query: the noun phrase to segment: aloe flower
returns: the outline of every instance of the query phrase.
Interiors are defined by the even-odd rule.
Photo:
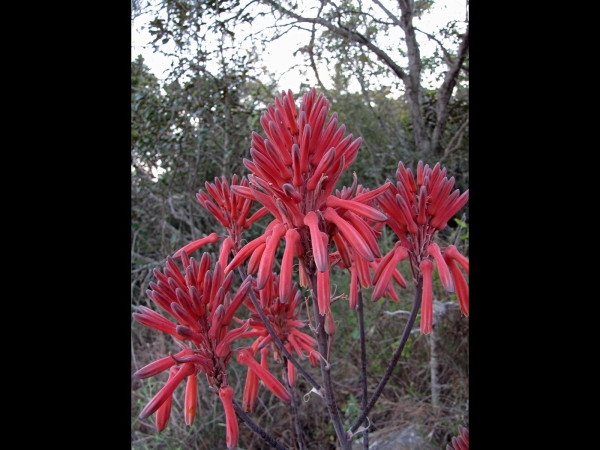
[[[280,282],[284,287],[282,301],[286,300],[287,290],[292,278],[291,261],[298,259],[301,286],[316,290],[319,314],[324,315],[330,312],[329,271],[329,249],[333,236],[338,233],[345,239],[346,245],[367,262],[374,261],[375,255],[349,216],[353,215],[381,222],[387,220],[387,216],[377,209],[355,199],[341,199],[332,194],[340,175],[356,158],[362,139],[347,135],[344,124],[338,126],[337,112],[326,121],[331,103],[313,89],[301,97],[300,108],[296,108],[292,92],[283,91],[268,108],[260,119],[266,138],[253,131],[250,152],[252,160],[244,159],[244,165],[250,171],[248,187],[240,185],[230,187],[231,191],[245,198],[259,202],[269,211],[274,218],[263,235],[243,247],[226,268],[225,272],[235,269],[256,251],[262,251],[257,270],[258,289],[264,289],[273,269],[274,257],[283,239],[285,244],[286,264],[280,270]],[[317,286],[312,286],[310,279],[317,279]],[[297,233],[287,233],[292,229]],[[253,270],[257,264],[253,261]]]
[[[200,189],[196,196],[200,204],[215,217],[217,221],[226,228],[228,236],[224,236],[219,253],[219,261],[224,269],[227,265],[229,256],[237,253],[242,246],[242,233],[256,221],[268,214],[268,210],[263,206],[252,214],[250,212],[254,203],[253,200],[238,195],[230,189],[230,184],[225,176],[215,178],[213,183],[205,182],[205,191]],[[189,243],[177,251],[173,256],[179,259],[184,251],[188,256],[205,245],[217,243],[220,238],[218,234],[214,232],[207,236]],[[238,175],[234,174],[231,178],[231,186],[237,186],[248,187],[248,181],[246,177],[242,177],[238,184]]]
[[[377,301],[384,293],[397,263],[404,259],[409,259],[415,281],[423,280],[423,289],[421,311],[421,333],[428,334],[432,327],[432,289],[433,271],[437,270],[443,287],[446,291],[456,293],[462,313],[468,317],[469,289],[462,270],[468,275],[469,269],[468,260],[453,244],[441,249],[434,241],[435,233],[444,229],[448,222],[468,201],[468,190],[461,194],[458,189],[452,191],[454,184],[454,177],[446,178],[446,168],[441,169],[440,164],[436,164],[433,169],[419,161],[417,168],[416,180],[410,168],[406,169],[401,161],[396,172],[396,183],[391,183],[390,187],[377,197],[376,202],[387,215],[386,223],[400,239],[391,251],[378,261],[374,276],[374,286],[372,300]]]
[[[278,274],[273,273],[264,289],[257,291],[261,308],[275,333],[290,354],[295,353],[301,361],[308,358],[314,367],[318,362],[317,341],[311,336],[301,331],[306,325],[306,321],[299,318],[302,307],[302,294],[295,282],[286,293],[291,300],[285,302],[281,301],[281,279]],[[252,330],[258,334],[255,340],[248,349],[253,357],[260,352],[261,356],[261,365],[268,371],[267,356],[272,352],[274,360],[280,365],[286,364],[288,376],[287,381],[291,387],[295,382],[296,376],[296,369],[290,360],[285,361],[254,306],[251,302],[244,303],[251,312],[249,322]],[[249,365],[244,392],[244,399],[243,406],[245,411],[252,411],[257,397],[259,375]],[[274,392],[269,385],[264,384]]]
[[[384,226],[385,222],[378,221],[381,216],[371,214],[371,209],[377,209],[375,199],[391,186],[389,181],[382,186],[371,191],[360,185],[356,185],[356,177],[354,173],[354,181],[351,187],[336,191],[336,198],[329,198],[328,202],[337,206],[343,205],[350,200],[369,207],[361,217],[348,209],[342,216],[353,226],[363,239],[373,256],[372,260],[365,259],[356,249],[349,245],[346,238],[340,233],[336,233],[331,237],[336,247],[336,251],[329,254],[331,265],[336,264],[341,268],[348,270],[350,277],[349,305],[353,309],[357,308],[358,287],[367,288],[373,287],[379,279],[383,265],[377,264],[384,258],[381,254],[377,240],[381,234],[379,230]],[[380,283],[378,287],[382,292],[376,292],[377,298],[388,297],[397,302],[399,298],[391,282],[392,278],[401,288],[407,288],[406,282],[394,263],[386,273],[387,284]],[[396,263],[405,257],[401,253],[397,254],[403,258],[397,259]],[[394,253],[389,253],[386,258],[391,258]],[[371,270],[375,273],[371,276]]]
[[[227,368],[232,355],[231,345],[235,340],[257,336],[260,332],[250,329],[250,321],[241,321],[241,327],[231,328],[234,313],[245,300],[252,285],[252,277],[247,277],[231,298],[233,272],[226,276],[218,260],[212,269],[212,258],[208,253],[204,253],[198,264],[194,258],[189,258],[184,250],[180,255],[183,268],[183,274],[173,257],[168,257],[164,271],[154,270],[156,282],[151,282],[147,291],[148,296],[157,307],[170,315],[172,320],[144,306],[139,306],[139,312],[133,313],[134,319],[146,326],[171,335],[182,350],[151,363],[137,371],[134,376],[144,379],[169,370],[169,378],[163,387],[142,410],[139,418],[144,419],[157,412],[156,425],[159,432],[166,427],[169,417],[173,393],[178,385],[186,378],[185,417],[186,424],[191,425],[196,414],[197,396],[197,372],[204,373],[211,389],[220,396],[226,412],[228,449],[234,448],[237,442],[237,423],[230,423],[236,420],[233,410],[232,397],[228,392]]]
[[[452,438],[452,445],[447,445],[445,450],[469,450],[469,434],[468,429],[459,424],[459,436],[457,436]]]

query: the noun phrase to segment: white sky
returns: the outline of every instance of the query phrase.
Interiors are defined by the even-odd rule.
[[[290,89],[294,92],[298,92],[300,85],[308,77],[310,84],[317,85],[311,70],[305,77],[296,70],[288,71],[295,64],[303,65],[304,57],[299,52],[294,58],[293,51],[307,42],[305,34],[291,32],[269,44],[266,52],[263,56],[263,64],[279,78],[279,89]],[[148,15],[142,15],[132,21],[131,42],[131,61],[139,55],[143,56],[145,63],[159,80],[163,81],[167,72],[170,68],[171,60],[158,53],[154,53],[151,44],[152,38],[147,29]],[[414,20],[415,26],[427,32],[433,33],[439,28],[445,25],[451,20],[464,21],[468,0],[437,0],[430,12],[421,19]],[[422,56],[427,56],[433,53],[434,44],[418,32],[419,43]],[[326,70],[320,70],[319,73],[324,84],[328,87],[330,86],[329,80],[325,74]]]

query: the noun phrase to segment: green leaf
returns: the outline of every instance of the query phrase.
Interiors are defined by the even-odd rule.
[[[463,221],[459,219],[456,218],[454,219],[457,224],[461,227],[466,228],[467,226],[467,224]]]

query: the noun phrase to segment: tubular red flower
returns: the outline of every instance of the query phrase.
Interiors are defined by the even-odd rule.
[[[270,161],[274,163],[279,173],[284,180],[288,180],[292,177],[292,173],[286,164],[288,164],[282,160],[282,157],[286,157],[286,161],[289,161],[289,167],[292,163],[291,155],[285,150],[281,152],[275,149],[274,145],[268,140],[264,140],[265,146]]]
[[[338,115],[335,111],[330,118],[327,124],[322,132],[320,137],[319,142],[313,153],[312,157],[312,161],[320,161],[324,154],[327,149],[330,149],[340,142],[338,137],[338,142],[334,142],[332,139],[337,129]]]
[[[303,197],[293,185],[288,183],[285,183],[282,187],[283,190],[287,197],[288,197],[293,200],[294,203],[300,203],[303,199]]]
[[[397,282],[399,286],[406,289],[407,287],[406,281],[404,279],[402,275],[398,270],[399,269],[395,269],[392,275],[393,279]]]
[[[302,174],[303,173],[300,152],[300,148],[298,144],[293,144],[292,149],[293,171],[293,175],[292,184],[297,187],[301,186],[304,182]]]
[[[461,425],[459,425],[459,435],[452,438],[451,442],[453,446],[447,445],[446,450],[469,450],[469,434],[467,429]]]
[[[462,255],[454,245],[449,245],[444,252],[444,256],[447,260],[449,258],[455,260],[463,269],[468,276],[469,274],[469,260],[463,255]]]
[[[408,232],[414,235],[418,233],[418,226],[413,218],[413,214],[410,208],[410,205],[406,203],[406,202],[402,195],[396,193],[396,202],[399,208],[400,213],[407,227]]]
[[[170,368],[176,364],[176,362],[171,356],[167,356],[151,363],[143,367],[134,373],[133,376],[142,379],[148,378],[156,375]],[[177,357],[181,357],[186,355],[190,355],[193,353],[192,350],[186,347],[175,355]]]
[[[186,384],[186,388],[184,404],[184,415],[185,421],[188,426],[192,425],[196,415],[197,407],[197,371],[188,376]]]
[[[294,365],[291,361],[292,360],[287,360],[287,364],[288,382],[289,385],[292,386],[294,385],[296,378],[296,369]]]
[[[317,271],[317,296],[319,313],[322,315],[330,311],[330,281],[329,270],[322,271],[324,272]]]
[[[237,445],[239,434],[238,424],[233,404],[233,398],[234,392],[232,387],[227,385],[219,387],[219,396],[222,402],[224,408],[226,421],[226,444],[228,449],[233,450]]]
[[[455,261],[449,257],[444,254],[445,260],[449,268],[453,278],[456,290],[456,293],[461,310],[464,315],[467,316],[469,315],[469,288],[467,283],[463,275]]]
[[[289,333],[287,337],[288,342],[289,342],[297,354],[300,360],[302,360],[306,359],[306,355],[304,353],[303,349],[298,342],[298,341],[294,335],[295,334]]]
[[[319,225],[319,219],[317,215],[314,211],[310,211],[305,215],[304,224],[309,227],[309,229],[315,264],[319,272],[322,272],[326,270],[327,262],[327,250],[323,243],[320,233]]]
[[[355,202],[365,203],[373,200],[377,198],[393,185],[388,179],[385,184],[375,189],[367,191],[356,196],[353,200]]]
[[[292,328],[289,333],[294,336],[299,346],[309,354],[310,354],[313,349],[317,346],[317,341],[310,336],[298,330],[299,329]]]
[[[230,237],[227,237],[223,242],[220,251],[219,262],[221,266],[222,267],[226,267],[227,263],[228,257],[232,249],[235,249],[235,245],[233,241]]]
[[[424,334],[428,334],[431,332],[433,321],[433,291],[432,285],[433,263],[430,259],[423,259],[419,265],[422,275],[423,281],[421,311],[421,316],[420,331]]]
[[[259,209],[251,216],[247,219],[246,220],[244,226],[245,229],[249,228],[254,222],[262,218],[268,214],[270,212],[268,208],[263,206],[263,207]]]
[[[335,244],[343,265],[345,268],[350,268],[352,264],[352,260],[350,255],[350,251],[347,246],[341,234],[336,233],[331,237]]]
[[[311,125],[307,123],[303,128],[301,132],[301,139],[299,139],[300,168],[303,174],[306,174],[308,170],[308,162],[310,153],[309,148],[312,135],[312,130]],[[303,112],[300,113],[300,119],[305,119],[307,115]]]
[[[230,344],[235,340],[242,337],[250,327],[250,324],[247,320],[242,326],[236,329],[228,331],[220,340],[218,344],[215,349],[215,352],[218,357],[225,357],[230,351]]]
[[[357,271],[355,267],[351,266],[349,269],[351,277],[350,285],[349,300],[349,304],[350,308],[354,310],[357,309],[358,291],[358,280]]]
[[[380,299],[385,294],[386,290],[398,263],[408,257],[408,252],[403,246],[395,246],[392,257],[386,260],[386,263],[380,274],[372,293],[371,300],[374,302]]]
[[[227,308],[224,315],[222,324],[225,326],[229,325],[234,315],[238,308],[244,301],[248,296],[248,294],[252,286],[252,278],[249,274],[248,276],[240,286],[231,302]]]
[[[300,239],[299,233],[294,229],[288,229],[285,236],[285,247],[281,263],[281,267],[279,279],[279,293],[280,301],[284,303],[288,303],[291,292],[293,269],[293,259],[295,251],[295,245]]]
[[[259,266],[266,244],[262,242],[251,255],[248,260],[247,273],[250,274],[256,274],[258,270]]]
[[[385,214],[363,203],[352,200],[346,200],[338,198],[334,196],[329,196],[325,202],[326,206],[334,208],[340,208],[348,210],[365,218],[377,221],[384,221],[388,218]]]
[[[181,340],[189,340],[198,345],[202,345],[205,341],[205,336],[193,330],[189,327],[182,325],[177,325],[176,329],[179,334],[185,338]]]
[[[188,244],[182,248],[177,251],[173,256],[175,258],[180,258],[183,251],[188,255],[191,255],[192,253],[205,245],[215,243],[218,241],[218,235],[214,232],[205,237]]]
[[[271,274],[276,251],[279,247],[281,238],[285,235],[286,229],[282,224],[278,224],[274,226],[272,234],[266,241],[266,246],[259,267],[257,278],[257,289],[260,290],[264,288],[267,281]]]
[[[155,420],[156,428],[159,433],[163,431],[167,427],[170,416],[172,405],[172,394],[161,405],[156,412]],[[171,367],[169,374],[168,380],[172,379],[179,369],[178,367]]]
[[[283,221],[284,225],[287,221],[288,226],[299,227],[303,227],[304,214],[301,213],[296,203],[282,192],[282,198],[276,198],[276,205],[281,215],[285,220]]]
[[[133,313],[132,315],[135,320],[144,325],[169,334],[176,338],[181,340],[183,337],[176,332],[176,325],[161,315],[141,305],[140,304],[139,309],[142,313]]]
[[[327,207],[323,213],[323,218],[328,222],[335,224],[346,239],[346,240],[363,258],[369,262],[374,260],[374,256],[365,241],[355,228],[348,222],[338,215],[336,211],[331,207]]]
[[[306,185],[307,190],[312,191],[316,188],[319,181],[321,177],[326,171],[330,167],[334,160],[336,155],[336,151],[335,147],[331,147],[323,156],[319,161],[318,164],[314,170],[312,175],[308,179]],[[313,161],[315,160],[313,157]]]
[[[427,198],[427,189],[425,186],[421,186],[420,190],[418,206],[417,224],[421,226],[425,225],[427,221],[427,210],[426,206]]]
[[[417,188],[415,183],[414,178],[410,169],[406,169],[403,163],[400,161],[398,165],[397,174],[397,178],[398,180],[402,179],[402,183],[413,193],[416,193]]]
[[[381,275],[383,271],[387,266],[390,260],[394,257],[396,248],[398,248],[401,244],[400,242],[396,242],[396,243],[392,249],[376,263],[377,265],[376,269],[375,269],[372,281],[375,284],[377,284]]]
[[[388,296],[391,300],[395,302],[399,302],[399,298],[396,292],[392,283],[389,283],[387,287],[386,292],[384,295],[384,296]]]
[[[260,365],[264,370],[268,371],[268,361],[267,357],[269,353],[269,349],[268,347],[264,347],[260,349],[261,357]]]
[[[363,238],[369,247],[375,258],[380,258],[381,255],[377,239],[373,230],[365,221],[352,212],[353,211],[348,210],[343,214],[343,218],[349,221],[359,233]]]
[[[249,367],[248,367],[243,395],[242,407],[245,412],[252,412],[258,396],[259,380],[257,376],[253,370]]]
[[[205,201],[202,205],[225,227],[229,226],[229,222],[221,210],[219,210],[217,206],[213,203],[209,201]]]
[[[465,205],[469,199],[469,191],[468,189],[459,197],[453,201],[449,201],[447,205],[446,202],[431,221],[431,226],[439,230],[443,230],[450,219],[457,211]],[[457,190],[453,192],[459,192]],[[449,199],[452,197],[448,197]]]
[[[234,257],[225,268],[224,273],[226,274],[231,271],[235,269],[247,259],[251,256],[252,252],[257,249],[258,246],[265,243],[266,238],[270,235],[266,233],[262,235],[246,244]]]
[[[358,253],[354,257],[354,266],[357,271],[358,280],[360,284],[363,288],[370,288],[373,284],[371,278],[369,267],[369,262],[365,261]]]
[[[331,311],[329,311],[325,314],[324,327],[324,328],[326,332],[329,336],[333,336],[335,334],[336,330],[336,324],[333,315]]]
[[[445,290],[451,293],[454,292],[454,284],[447,265],[444,259],[439,246],[435,243],[431,243],[426,250],[428,255],[433,257],[437,265],[437,270],[440,276],[441,281],[443,286]]]
[[[287,179],[282,177],[275,164],[271,160],[266,150],[264,150],[264,153],[256,149],[251,148],[250,153],[256,165],[261,168],[261,176],[270,182],[276,185],[281,185],[287,181]]]
[[[291,397],[288,391],[284,387],[270,372],[266,370],[258,363],[254,359],[254,358],[248,349],[240,349],[237,354],[236,358],[239,363],[248,367],[253,370],[267,388],[283,401],[287,403],[291,403]]]
[[[417,170],[417,186],[419,186],[419,187],[423,185],[423,161],[421,160],[418,161]]]
[[[184,378],[192,373],[196,370],[193,364],[186,364],[188,363],[182,365],[175,375],[170,379],[167,382],[163,387],[150,401],[143,409],[139,416],[142,421],[151,415],[171,396],[175,389]]]
[[[440,182],[433,188],[429,189],[429,194],[431,198],[431,203],[428,208],[428,213],[432,218],[437,214],[438,208],[442,206],[447,199],[454,184],[454,177],[449,178],[442,178]]]

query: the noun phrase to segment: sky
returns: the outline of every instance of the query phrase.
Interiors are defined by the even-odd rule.
[[[303,56],[299,54],[295,57],[290,49],[295,49],[305,44],[303,34],[287,33],[285,36],[269,44],[268,50],[263,57],[263,63],[279,80],[279,89],[290,89],[294,92],[298,91],[302,82],[308,77],[310,84],[317,84],[311,71],[305,77],[296,70],[290,70],[294,65],[303,63]],[[158,53],[153,52],[151,42],[152,38],[145,26],[149,16],[142,15],[132,21],[131,36],[131,60],[136,59],[138,55],[142,55],[146,64],[154,75],[160,80],[164,80],[166,71],[170,68],[171,60]],[[450,20],[464,20],[468,0],[440,0],[435,2],[431,12],[414,21],[415,26],[427,32],[432,32],[444,25]],[[432,53],[435,45],[427,39],[420,39],[420,50],[423,57]],[[320,74],[325,85],[330,87],[330,82],[323,69]]]

